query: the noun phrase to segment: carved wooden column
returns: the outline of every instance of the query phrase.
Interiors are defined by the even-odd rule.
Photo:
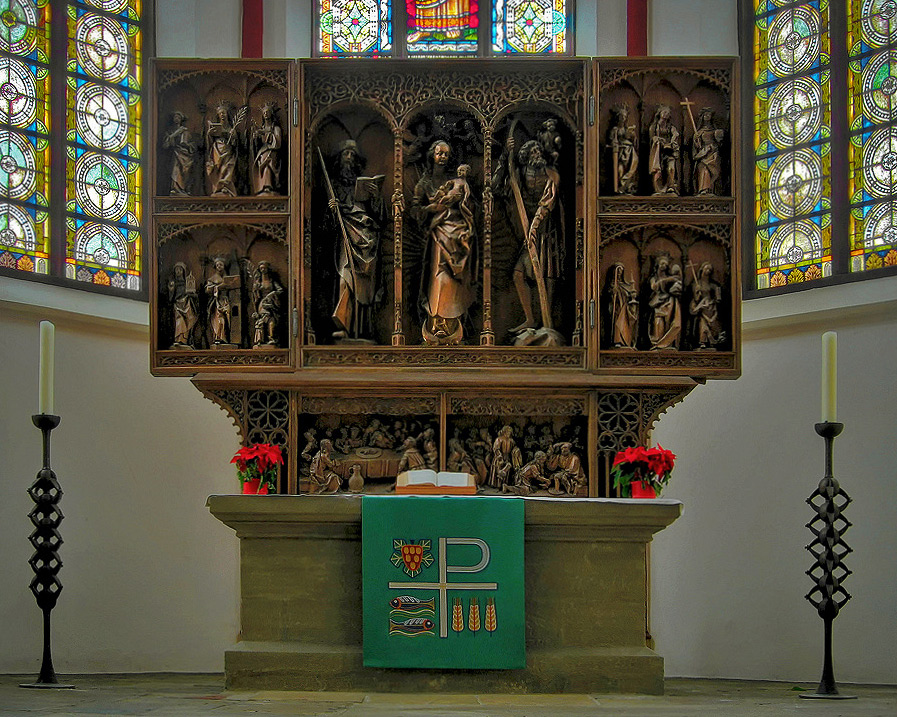
[[[484,127],[484,172],[483,181],[484,185],[483,194],[483,327],[480,337],[480,344],[484,346],[493,346],[495,342],[495,336],[492,324],[492,231],[493,198],[492,193],[492,155],[491,150],[494,127],[490,124]]]
[[[404,197],[402,192],[403,182],[403,159],[402,128],[396,125],[393,129],[394,139],[394,191],[392,197],[394,228],[394,325],[392,337],[392,346],[405,346],[405,337],[403,331],[403,260],[402,256],[403,232]]]

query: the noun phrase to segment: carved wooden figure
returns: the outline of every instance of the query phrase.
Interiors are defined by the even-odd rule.
[[[171,277],[168,282],[168,295],[172,306],[174,325],[174,333],[171,349],[194,349],[196,340],[194,330],[199,320],[198,299],[195,277],[184,262],[179,262],[174,265]]]
[[[216,106],[214,118],[208,121],[206,131],[206,170],[210,196],[238,196],[236,173],[240,139],[239,128],[248,112],[248,107],[242,107],[234,116],[228,103],[222,101]]]
[[[725,135],[724,131],[715,127],[714,122],[714,113],[712,109],[705,107],[700,112],[692,143],[693,178],[694,194],[699,195],[716,195],[718,182],[721,174],[721,156],[720,147]]]
[[[310,470],[310,478],[312,483],[316,488],[315,492],[334,493],[338,491],[342,480],[336,470],[338,463],[332,456],[333,451],[332,442],[328,439],[322,439],[318,451],[312,459]]]
[[[452,178],[448,172],[453,148],[446,141],[436,140],[428,151],[428,169],[415,187],[412,205],[423,234],[427,240],[423,307],[427,315],[422,331],[425,342],[432,345],[451,345],[460,343],[463,338],[463,319],[474,299],[476,228],[474,214],[474,203],[468,179],[470,165],[463,164],[458,167],[456,177]]]
[[[329,205],[337,226],[337,267],[339,276],[336,302],[332,316],[336,328],[332,338],[339,340],[372,340],[372,316],[378,297],[380,235],[385,219],[385,206],[382,194],[383,177],[362,177],[361,172],[364,163],[355,140],[347,140],[340,144],[335,175],[332,179],[325,173],[325,181],[328,185]]]
[[[262,120],[261,125],[254,127],[251,133],[251,151],[253,159],[250,174],[252,192],[257,195],[279,194],[281,179],[281,156],[283,141],[282,130],[276,118],[277,106],[272,102],[266,102],[261,109]]]
[[[506,144],[505,160],[508,166],[495,176],[505,185],[494,189],[512,205],[511,211],[521,238],[520,249],[513,275],[514,284],[525,318],[523,323],[510,331],[517,335],[515,345],[564,345],[563,337],[553,329],[552,311],[555,285],[560,272],[561,243],[563,235],[563,217],[560,212],[560,175],[554,167],[549,165],[543,146],[538,140],[528,140],[517,150],[512,124]],[[537,290],[536,301],[541,321],[537,320],[530,283],[535,284]]]
[[[649,128],[650,148],[649,170],[652,178],[654,195],[671,194],[680,195],[680,174],[681,170],[680,157],[680,133],[672,122],[672,115],[671,108],[666,105],[659,105],[656,109]]]
[[[625,266],[617,261],[609,270],[607,284],[607,301],[609,305],[609,314],[611,321],[611,338],[610,345],[614,348],[635,348],[638,336],[639,304],[637,282],[627,280],[625,273]]]
[[[227,261],[221,256],[212,259],[212,271],[205,284],[205,291],[208,301],[207,315],[212,344],[216,347],[230,347],[239,345],[240,326],[239,319],[241,311],[240,298],[241,277],[237,274],[227,274]]]
[[[722,288],[719,283],[713,280],[713,265],[709,262],[703,262],[695,274],[694,265],[690,265],[693,273],[693,281],[691,285],[691,298],[689,304],[689,311],[691,318],[691,330],[692,344],[698,349],[716,349],[727,337],[720,321],[719,312],[719,307],[722,301]]]
[[[683,291],[683,280],[681,267],[666,255],[660,255],[655,260],[655,268],[649,280],[650,295],[649,304],[650,314],[649,337],[651,349],[679,349],[682,331],[682,321],[681,298]]]
[[[171,130],[164,135],[162,144],[163,148],[171,151],[170,195],[186,196],[191,194],[192,184],[192,173],[197,147],[192,134],[186,125],[187,116],[178,110],[171,114]]]
[[[618,104],[611,109],[613,119],[612,124],[608,132],[608,143],[611,153],[611,169],[613,177],[613,193],[621,195],[632,195],[638,192],[638,132],[635,125],[627,124],[630,112],[627,104]]]
[[[260,260],[252,275],[252,293],[253,311],[250,317],[253,322],[253,346],[257,348],[275,346],[279,346],[279,332],[283,319],[282,296],[284,292],[284,288],[275,275],[269,262]]]

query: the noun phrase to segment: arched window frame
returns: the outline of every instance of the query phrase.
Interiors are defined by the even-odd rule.
[[[406,33],[401,30],[407,27],[408,18],[405,0],[377,0],[384,8],[388,7],[390,11],[390,40],[391,44],[389,52],[363,53],[358,54],[321,52],[319,45],[321,14],[321,0],[314,0],[313,7],[312,40],[312,57],[362,58],[381,57],[420,59],[439,57],[467,57],[530,56],[525,53],[496,51],[493,47],[493,9],[495,5],[504,6],[507,0],[478,0],[478,17],[479,27],[487,29],[478,33],[478,43],[475,51],[465,52],[455,52],[443,51],[431,53],[412,53],[407,50]],[[566,31],[565,51],[559,52],[541,53],[533,56],[537,57],[556,56],[570,56],[575,54],[575,33],[574,29],[575,13],[575,0],[551,0],[564,5],[566,17]]]
[[[858,229],[859,223],[851,218],[851,211],[862,212],[863,201],[853,202],[850,195],[852,162],[859,167],[863,154],[850,142],[863,134],[850,126],[850,103],[853,99],[851,61],[849,14],[851,4],[858,10],[863,0],[821,0],[829,15],[827,31],[830,49],[828,64],[823,57],[820,65],[795,74],[804,77],[818,72],[826,80],[829,92],[830,116],[826,163],[830,183],[828,228],[831,238],[830,260],[831,272],[818,278],[793,282],[778,286],[771,280],[768,286],[759,285],[758,274],[761,262],[758,232],[762,232],[765,225],[758,221],[757,192],[769,188],[758,184],[758,156],[756,139],[760,125],[757,114],[758,102],[757,63],[760,52],[756,22],[758,10],[764,5],[777,12],[803,6],[821,4],[810,0],[787,2],[780,0],[740,0],[743,87],[742,98],[744,127],[754,128],[742,137],[743,166],[744,206],[741,219],[744,229],[744,298],[758,298],[808,289],[897,275],[897,265],[857,270],[860,259],[852,249],[851,234]],[[875,51],[897,50],[897,42],[891,42]],[[892,121],[876,124],[875,129],[891,128],[896,124]],[[784,226],[795,221],[785,219],[778,226]],[[897,201],[894,191],[890,201]]]
[[[131,85],[126,90],[139,96],[135,117],[140,118],[140,126],[134,132],[133,152],[121,149],[119,155],[126,154],[132,172],[138,173],[134,203],[139,208],[137,221],[120,220],[116,222],[97,217],[70,203],[78,156],[85,150],[104,153],[102,149],[85,143],[72,134],[74,97],[69,85],[85,81],[111,86],[116,84],[78,71],[72,64],[77,40],[69,34],[76,13],[86,11],[114,19],[118,15],[85,0],[38,0],[38,5],[47,7],[49,15],[47,63],[37,63],[48,74],[46,100],[49,107],[48,135],[50,150],[50,161],[46,168],[49,188],[47,199],[48,266],[47,274],[0,266],[0,276],[146,302],[149,295],[147,264],[146,228],[150,205],[146,177],[146,157],[148,122],[144,121],[147,98],[145,90],[148,61],[154,51],[154,0],[137,0],[140,19],[127,21],[139,28],[140,41],[136,61],[138,86]],[[73,256],[76,227],[95,221],[99,224],[116,225],[124,231],[135,233],[138,259],[134,267],[139,278],[139,287],[123,288],[66,277],[66,263]],[[1,57],[15,57],[12,53],[0,53]],[[0,197],[0,202],[10,204],[5,197]],[[128,10],[133,3],[129,3],[121,12]]]

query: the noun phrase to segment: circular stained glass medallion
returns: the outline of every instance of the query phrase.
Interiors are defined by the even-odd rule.
[[[865,190],[872,196],[887,196],[893,193],[897,187],[897,126],[875,131],[863,147],[863,177]]]
[[[799,221],[779,228],[773,235],[770,241],[770,268],[796,264],[803,261],[821,258],[822,254],[822,239],[820,227],[809,221]]]
[[[26,127],[34,121],[36,114],[36,88],[34,78],[31,72],[25,64],[11,58],[0,57],[0,123],[9,124],[22,127]]]
[[[863,0],[860,11],[861,15],[862,38],[872,47],[876,47],[886,45],[897,40],[897,0]]]
[[[38,21],[38,12],[33,2],[27,2],[23,0],[0,0],[0,50],[20,55],[27,55],[36,47],[36,28]]]
[[[120,13],[128,7],[129,0],[86,0],[87,3],[102,10],[112,13]]]
[[[113,268],[124,269],[126,265],[127,250],[124,239],[119,231],[111,227],[95,223],[86,223],[77,230],[75,237],[75,260],[80,261],[86,261]]]
[[[768,42],[770,63],[770,68],[777,76],[786,76],[809,68],[819,59],[821,22],[818,10],[810,6],[798,6],[781,12],[775,18],[770,26]]]
[[[819,132],[822,122],[822,98],[820,86],[810,78],[803,77],[783,82],[773,92],[768,109],[769,129],[772,140],[781,148],[809,141]]]
[[[885,247],[897,245],[897,203],[887,202],[875,206],[870,210],[865,220],[865,226],[863,234],[864,247],[869,250],[878,247]]]
[[[87,142],[105,150],[118,151],[126,144],[128,129],[128,114],[126,102],[119,92],[111,88],[89,83],[85,83],[78,88],[75,99],[77,129]]]
[[[113,157],[91,153],[85,153],[78,160],[75,167],[75,184],[77,201],[90,213],[105,219],[118,220],[123,216],[127,208],[128,194],[128,187],[125,169],[119,161]]]
[[[127,76],[129,65],[129,48],[126,33],[120,24],[109,18],[92,14],[84,14],[79,18],[76,30],[76,44],[78,61],[87,73],[111,82],[118,82]]]
[[[820,157],[810,150],[803,149],[776,158],[769,175],[770,201],[773,213],[780,218],[789,218],[812,211],[821,199],[822,183],[822,168]]]
[[[33,251],[37,248],[35,228],[31,217],[23,210],[15,205],[6,203],[0,215],[0,244],[6,248]]]
[[[873,121],[886,122],[892,121],[897,115],[897,50],[878,54],[866,65],[862,72],[862,86],[863,108]]]
[[[35,190],[36,177],[34,149],[24,137],[8,131],[0,131],[0,194],[5,197],[24,199],[30,197]]]

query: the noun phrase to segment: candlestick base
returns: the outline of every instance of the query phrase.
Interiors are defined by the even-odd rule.
[[[799,693],[799,698],[810,699],[820,699],[841,700],[858,699],[858,697],[854,695],[845,695],[838,693],[831,694],[827,693]]]
[[[33,683],[20,683],[18,687],[25,688],[52,689],[76,689],[75,684],[52,683],[37,682]]]

